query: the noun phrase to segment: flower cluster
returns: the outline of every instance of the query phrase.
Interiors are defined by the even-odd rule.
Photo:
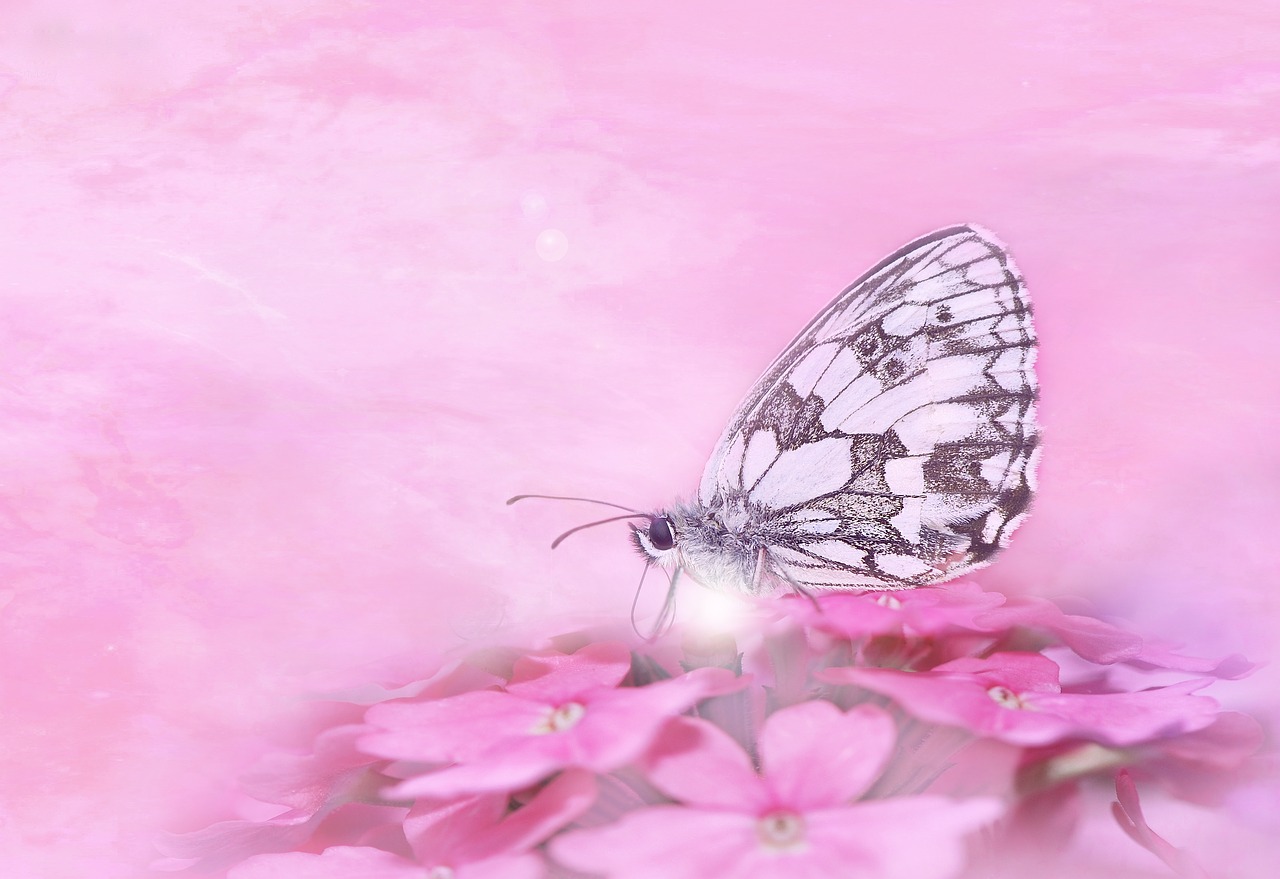
[[[760,605],[750,623],[731,635],[676,630],[648,643],[590,632],[556,638],[530,650],[478,649],[419,680],[347,694],[341,719],[318,732],[308,754],[274,754],[245,782],[248,794],[278,809],[269,819],[227,821],[164,841],[164,868],[239,879],[349,877],[376,879],[569,876],[662,877],[876,876],[938,879],[984,868],[1022,847],[1060,844],[1079,786],[1094,778],[1117,784],[1116,818],[1130,836],[1184,875],[1197,875],[1194,861],[1147,828],[1138,803],[1138,784],[1158,783],[1182,798],[1211,803],[1246,766],[1262,737],[1257,724],[1200,693],[1214,678],[1244,675],[1250,667],[1237,657],[1215,662],[1182,656],[1099,620],[1065,613],[1044,599],[1009,600],[965,582],[907,592],[782,598]]]

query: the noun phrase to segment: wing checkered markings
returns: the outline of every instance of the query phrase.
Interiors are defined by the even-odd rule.
[[[1033,370],[1036,340],[1023,278],[994,236],[972,227],[956,227],[925,236],[881,261],[818,313],[766,371],[738,409],[706,465],[696,507],[737,542],[722,551],[742,554],[718,562],[737,571],[747,568],[746,557],[766,550],[776,576],[830,588],[898,588],[950,578],[981,564],[1005,541],[1031,499],[1030,469],[1038,441],[1035,419],[1036,383]],[[697,567],[696,547],[688,551],[691,572]]]

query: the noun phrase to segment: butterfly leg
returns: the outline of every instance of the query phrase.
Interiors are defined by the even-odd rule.
[[[755,595],[759,595],[760,591],[760,586],[763,576],[766,563],[766,557],[767,553],[766,549],[762,546],[757,553],[756,561],[752,578],[750,594]]]
[[[776,570],[785,579],[796,594],[802,596],[810,601],[816,611],[822,613],[822,608],[813,592],[805,587],[794,579],[782,566],[776,566]],[[760,561],[757,566],[757,574],[759,571],[759,567],[763,564],[765,551],[762,548]]]

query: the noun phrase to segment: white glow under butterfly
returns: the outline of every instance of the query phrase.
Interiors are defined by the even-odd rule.
[[[653,513],[631,513],[647,523],[632,530],[633,541],[649,562],[669,570],[673,583],[682,571],[709,588],[758,595],[779,591],[904,589],[944,581],[987,564],[1022,520],[1032,495],[1037,454],[1035,336],[1025,284],[1004,246],[993,235],[977,226],[957,226],[926,235],[887,257],[842,292],[807,325],[759,379],[735,413],[706,465],[696,499]]]

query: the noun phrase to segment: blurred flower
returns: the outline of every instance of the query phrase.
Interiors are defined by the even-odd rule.
[[[356,749],[355,743],[365,730],[361,725],[344,725],[321,733],[316,739],[314,752],[304,755],[276,753],[266,755],[254,772],[241,781],[245,791],[258,801],[288,807],[285,811],[263,821],[234,820],[217,823],[193,833],[169,836],[157,841],[158,848],[171,860],[155,865],[162,869],[178,869],[192,865],[207,869],[227,865],[257,853],[287,851],[307,844],[323,821],[337,814],[343,807],[373,792],[386,781],[373,778],[366,771],[378,759]]]
[[[838,594],[760,602],[734,633],[678,628],[653,641],[626,644],[615,636],[582,631],[531,650],[505,647],[471,651],[419,680],[396,675],[330,689],[331,725],[316,732],[310,754],[269,754],[245,783],[261,818],[226,821],[163,841],[164,867],[245,879],[534,877],[571,870],[614,876],[895,876],[946,879],[966,867],[988,876],[1064,849],[1086,809],[1091,778],[1118,785],[1117,817],[1133,839],[1191,878],[1195,863],[1149,829],[1138,806],[1135,779],[1200,804],[1223,801],[1254,772],[1262,731],[1252,717],[1225,711],[1198,691],[1251,668],[1242,658],[1198,659],[1149,642],[1109,622],[1066,612],[1044,599],[1011,600],[963,582],[936,588],[870,595]]]
[[[595,797],[595,783],[590,773],[570,770],[544,787],[527,805],[509,813],[507,797],[491,794],[466,797],[444,804],[425,802],[414,807],[404,820],[404,832],[411,854],[410,858],[369,846],[334,846],[319,854],[299,853],[258,855],[231,871],[229,879],[330,879],[349,879],[354,876],[383,879],[506,879],[537,879],[546,873],[542,858],[529,851],[584,811]]]

